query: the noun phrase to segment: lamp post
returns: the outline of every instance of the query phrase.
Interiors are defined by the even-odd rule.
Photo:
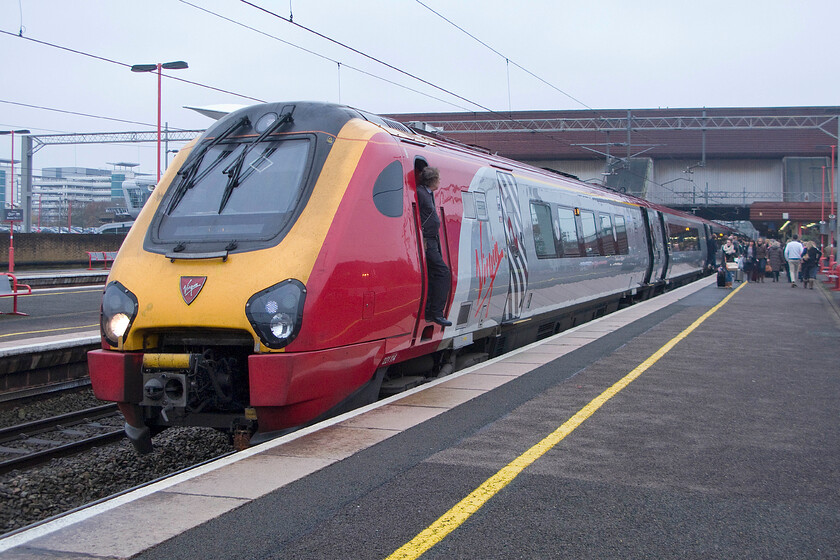
[[[20,130],[0,131],[0,135],[11,134],[11,157],[10,166],[11,170],[10,177],[10,208],[14,210],[14,134],[29,134],[31,130],[25,129],[18,129]],[[8,253],[9,261],[8,269],[9,273],[14,272],[14,251],[13,244],[14,222],[20,220],[8,220],[10,227],[10,236]]]
[[[188,68],[188,64],[183,61],[173,61],[173,62],[150,64],[140,64],[131,66],[131,72],[150,72],[157,71],[158,79],[157,117],[157,183],[159,183],[161,174],[161,166],[160,168],[161,159],[160,155],[161,151],[161,69],[166,69],[171,70]]]

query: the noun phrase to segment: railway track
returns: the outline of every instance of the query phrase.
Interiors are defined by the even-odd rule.
[[[0,475],[15,469],[26,468],[46,462],[52,459],[80,452],[102,444],[118,441],[125,437],[122,418],[115,404],[108,404],[14,426],[0,429]]]

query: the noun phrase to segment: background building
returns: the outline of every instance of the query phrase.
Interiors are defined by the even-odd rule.
[[[462,143],[485,147],[494,153],[541,167],[550,168],[650,200],[720,221],[735,223],[757,234],[779,236],[809,224],[819,230],[821,220],[827,221],[837,212],[837,196],[832,185],[837,166],[836,149],[840,126],[840,107],[647,109],[478,113],[430,113],[389,115],[400,122],[421,122]]]
[[[735,226],[750,234],[784,237],[795,231],[829,242],[828,232],[837,233],[837,168],[840,163],[837,152],[840,129],[840,106],[816,107],[639,109],[560,111],[425,113],[390,115],[394,120],[423,126],[465,144],[480,146],[506,157],[577,176],[582,179]],[[133,164],[119,163],[110,171],[69,168],[49,168],[41,179],[21,179],[22,191],[32,184],[31,213],[25,208],[24,222],[35,226],[40,195],[43,217],[65,217],[69,206],[99,197],[135,216],[150,194],[151,178],[134,174]],[[33,153],[46,145],[121,142],[149,142],[157,140],[152,133],[105,133],[22,136],[22,168],[31,167]],[[165,142],[186,142],[202,131],[166,131]]]
[[[79,224],[81,212],[97,202],[97,223],[88,226],[99,225],[104,222],[132,219],[130,208],[139,209],[148,198],[154,178],[149,175],[136,173],[133,168],[139,164],[124,162],[110,163],[111,169],[76,167],[47,167],[42,169],[40,175],[32,174],[32,226],[38,228],[63,228],[71,224]],[[7,160],[0,160],[0,183],[6,187],[0,191],[0,200],[5,208],[10,200],[10,171]],[[21,207],[20,166],[16,161],[15,186],[15,204]]]

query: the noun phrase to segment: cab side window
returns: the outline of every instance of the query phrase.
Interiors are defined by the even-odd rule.
[[[376,207],[383,215],[390,217],[397,217],[402,216],[403,210],[403,181],[402,166],[399,161],[394,161],[387,165],[377,178],[373,187],[373,200]]]

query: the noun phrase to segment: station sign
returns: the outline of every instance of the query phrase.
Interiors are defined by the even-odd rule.
[[[8,208],[3,210],[5,210],[4,221],[11,222],[23,221],[23,209],[14,209]]]

